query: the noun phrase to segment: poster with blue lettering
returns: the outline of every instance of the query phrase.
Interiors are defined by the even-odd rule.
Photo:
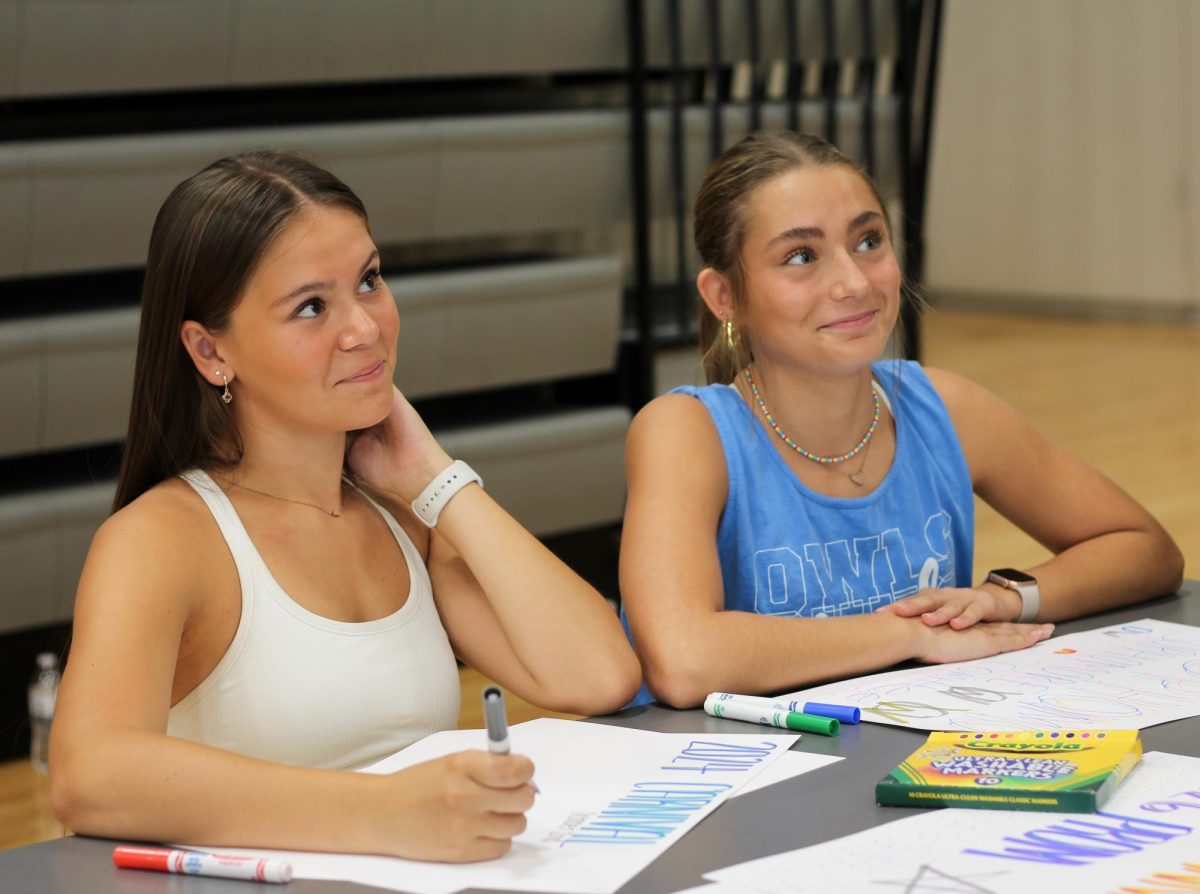
[[[1200,715],[1200,627],[1149,619],[1051,638],[1025,650],[972,661],[918,667],[857,678],[784,695],[779,698],[859,706],[863,720],[925,730],[990,731],[1075,728],[1140,729],[1173,720]]]
[[[718,870],[705,876],[719,883],[707,890],[714,894],[753,891],[763,894],[807,894],[811,892],[904,892],[908,894],[1044,894],[1071,892],[1113,892],[1119,894],[1200,890],[1200,758],[1153,752],[1147,754],[1101,811],[1090,815],[948,808],[922,813],[822,844]]]
[[[540,719],[510,726],[511,749],[533,759],[539,794],[527,816],[527,831],[514,839],[512,851],[495,861],[463,865],[438,864],[384,857],[204,847],[214,853],[271,855],[291,861],[296,878],[351,881],[418,894],[447,894],[469,888],[556,892],[564,894],[611,894],[668,848],[712,810],[782,756],[799,737],[794,734],[747,725],[745,734],[661,733],[557,719]],[[452,752],[485,748],[485,734],[478,729],[436,733],[366,770],[373,773],[390,773]]]

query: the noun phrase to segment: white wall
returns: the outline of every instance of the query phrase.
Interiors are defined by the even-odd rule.
[[[932,295],[955,300],[1085,310],[1112,308],[1200,315],[1200,289],[1194,257],[1200,247],[1196,210],[1200,189],[1200,5],[1187,0],[1134,3],[1125,0],[947,0],[931,162],[926,283]]]

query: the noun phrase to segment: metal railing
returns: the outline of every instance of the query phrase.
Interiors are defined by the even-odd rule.
[[[805,116],[821,120],[819,133],[836,145],[849,108],[857,112],[857,147],[840,146],[872,175],[896,185],[901,263],[906,282],[918,286],[923,274],[925,204],[934,90],[942,12],[942,0],[821,0],[803,17],[800,0],[741,0],[740,5],[713,0],[626,0],[629,76],[631,228],[633,234],[631,304],[634,367],[632,403],[636,408],[653,396],[654,353],[660,348],[695,342],[696,301],[690,275],[689,201],[687,159],[687,110],[706,111],[708,158],[713,159],[727,146],[731,111],[753,131],[767,126],[765,108],[771,106],[778,125],[799,131]],[[652,257],[663,253],[653,241],[655,213],[650,178],[649,116],[665,110],[669,131],[667,151],[673,260],[670,276],[652,276]],[[912,302],[901,303],[901,352],[908,358],[921,357],[920,322]],[[655,33],[665,32],[665,63],[651,64],[646,39],[650,14],[657,14]],[[704,22],[704,57],[685,53],[685,20],[693,25]],[[878,136],[882,104],[895,111],[888,121],[895,134],[886,153]],[[737,10],[743,45],[729,55],[730,11]],[[886,16],[892,26],[885,41],[878,40],[879,17]],[[771,35],[773,50],[764,51],[764,35]]]

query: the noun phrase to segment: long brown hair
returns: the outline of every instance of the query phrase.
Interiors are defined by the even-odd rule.
[[[362,201],[335,175],[301,158],[280,152],[257,151],[220,159],[178,185],[161,206],[152,229],[143,289],[131,411],[113,509],[117,511],[162,480],[194,466],[209,468],[231,465],[241,460],[243,446],[233,418],[219,396],[220,392],[200,375],[180,340],[182,322],[192,319],[215,333],[223,330],[249,279],[270,244],[303,209],[313,204],[344,208],[368,221]]]
[[[870,189],[883,214],[889,237],[892,231],[886,205],[874,181],[862,168],[821,137],[784,131],[752,133],[727,150],[713,162],[706,173],[694,204],[694,242],[703,263],[725,276],[732,286],[736,307],[744,300],[744,274],[741,257],[746,231],[745,208],[753,192],[767,181],[796,168],[812,166],[843,166],[856,173]],[[707,383],[729,383],[753,358],[753,349],[749,335],[734,325],[735,336],[732,349],[727,345],[724,325],[702,301],[700,307],[700,349]]]

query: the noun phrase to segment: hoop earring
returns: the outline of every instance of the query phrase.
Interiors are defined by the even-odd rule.
[[[730,352],[734,352],[736,350],[735,343],[734,326],[732,320],[726,320],[724,324],[725,338],[727,347]]]
[[[228,381],[225,375],[218,370],[214,373],[222,378],[224,384],[224,388],[223,392],[220,396],[223,403],[228,405],[233,401],[233,396],[228,386]]]

